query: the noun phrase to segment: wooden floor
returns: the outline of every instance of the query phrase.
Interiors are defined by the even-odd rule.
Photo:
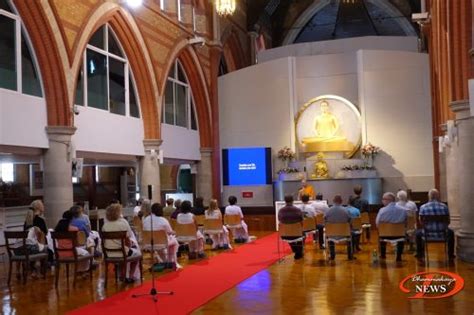
[[[386,261],[374,266],[371,261],[372,250],[377,246],[374,240],[371,244],[362,244],[363,252],[356,254],[356,261],[347,261],[343,246],[339,247],[336,262],[327,262],[324,253],[313,245],[307,246],[305,250],[305,259],[295,262],[291,256],[287,256],[284,261],[262,271],[198,309],[194,314],[398,314],[474,314],[474,265],[458,261],[449,266],[444,265],[444,250],[436,244],[432,246],[429,270],[444,270],[456,272],[465,279],[465,288],[455,296],[440,300],[410,300],[398,288],[400,280],[412,273],[427,270],[426,266],[420,266],[411,253],[406,253],[402,264],[396,264],[394,254],[388,254]],[[64,280],[60,282],[59,290],[54,290],[54,277],[50,273],[46,279],[29,279],[27,285],[20,284],[13,279],[11,289],[6,285],[7,265],[6,261],[0,264],[0,293],[2,301],[2,314],[62,314],[68,311],[99,300],[131,287],[120,284],[116,286],[112,280],[108,289],[104,290],[99,268],[95,273],[93,283],[88,279],[79,280],[77,286],[74,290],[71,282],[69,288]],[[190,264],[184,256],[179,262],[185,266]],[[220,253],[208,251],[209,256]],[[151,278],[147,272],[145,280]],[[257,236],[268,234],[261,232]],[[204,289],[206,284],[200,284]]]

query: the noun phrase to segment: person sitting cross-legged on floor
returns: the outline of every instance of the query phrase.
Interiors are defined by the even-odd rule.
[[[387,192],[383,194],[382,202],[384,207],[380,209],[377,215],[376,219],[376,223],[377,227],[382,223],[402,223],[406,224],[407,220],[407,214],[405,209],[395,204],[396,200],[395,195],[391,192]],[[398,241],[397,244],[397,252],[396,261],[401,261],[404,245],[404,241]],[[381,252],[380,257],[385,260],[386,256],[386,242],[381,242],[380,247]],[[385,237],[386,239],[390,239],[389,237]]]
[[[293,197],[290,195],[285,196],[285,201],[286,205],[278,211],[278,219],[280,223],[285,224],[289,224],[298,223],[303,221],[303,212],[298,208],[293,205]],[[303,258],[303,241],[299,241],[290,243],[289,244],[291,248],[294,253],[294,259],[299,259]],[[288,240],[297,239],[298,236],[294,237],[282,237]]]
[[[429,232],[425,237],[429,240],[443,240],[444,236],[446,230],[446,240],[448,248],[448,256],[450,260],[455,259],[454,248],[455,243],[453,230],[447,227],[450,222],[427,222],[427,229]],[[435,189],[431,189],[428,194],[429,200],[427,203],[421,206],[419,211],[420,221],[423,222],[423,217],[428,216],[449,216],[449,209],[445,204],[439,201],[440,196],[439,191]],[[421,260],[424,259],[424,251],[423,230],[417,230],[416,235],[417,253],[416,257]]]
[[[325,223],[350,223],[350,217],[349,213],[346,208],[342,207],[342,197],[339,195],[335,195],[333,199],[333,206],[329,208],[329,209],[325,216]],[[330,260],[334,260],[336,255],[335,250],[335,243],[329,240]],[[347,246],[347,251],[348,259],[350,260],[354,259],[352,251],[351,245],[348,241]]]

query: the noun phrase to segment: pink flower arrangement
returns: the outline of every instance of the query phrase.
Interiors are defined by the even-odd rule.
[[[361,148],[361,152],[364,157],[368,157],[372,156],[372,157],[376,156],[379,153],[380,149],[380,148],[370,143],[366,144]]]
[[[291,161],[296,158],[295,152],[293,152],[290,148],[285,146],[286,147],[284,147],[278,151],[277,157],[283,161]]]

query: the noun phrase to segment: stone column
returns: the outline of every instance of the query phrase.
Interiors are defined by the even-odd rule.
[[[156,139],[143,140],[145,152],[145,156],[140,159],[140,194],[142,198],[148,198],[148,188],[151,184],[152,192],[152,202],[161,202],[160,171],[159,153],[159,149],[162,143],[162,140]]]
[[[450,146],[446,146],[444,151],[445,165],[446,189],[447,194],[447,201],[449,208],[450,212],[451,222],[450,227],[455,230],[459,229],[460,219],[459,196],[459,169],[458,160],[459,142],[455,140]],[[440,174],[443,173],[442,163],[440,163]],[[446,198],[443,194],[442,200],[446,200]],[[453,107],[457,103],[452,103]]]
[[[201,161],[197,163],[196,186],[196,196],[202,197],[206,206],[211,198],[217,198],[220,196],[213,196],[212,185],[212,154],[213,150],[210,148],[201,148]]]
[[[43,166],[45,217],[47,221],[48,227],[54,227],[62,216],[63,212],[69,209],[73,204],[72,164],[71,159],[71,136],[76,132],[76,127],[60,126],[51,126],[46,128],[46,132],[49,140],[49,149],[44,152],[43,159]]]
[[[474,186],[474,116],[471,116],[468,100],[459,102],[453,102],[450,106],[452,111],[456,113],[456,125],[458,133],[457,146],[457,164],[459,187],[459,198],[458,202],[460,217],[460,228],[457,232],[457,254],[460,259],[474,263],[474,196],[472,189]]]

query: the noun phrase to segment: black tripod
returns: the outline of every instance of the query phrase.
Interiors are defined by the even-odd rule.
[[[137,298],[147,296],[151,296],[154,302],[157,302],[158,298],[157,299],[157,295],[172,295],[175,293],[172,291],[157,291],[155,284],[155,278],[153,269],[153,265],[150,270],[151,270],[152,278],[152,286],[149,293],[138,294],[134,294],[133,293],[132,298]],[[153,218],[154,214],[150,214],[151,224],[151,246],[152,254],[154,251],[154,241]]]

